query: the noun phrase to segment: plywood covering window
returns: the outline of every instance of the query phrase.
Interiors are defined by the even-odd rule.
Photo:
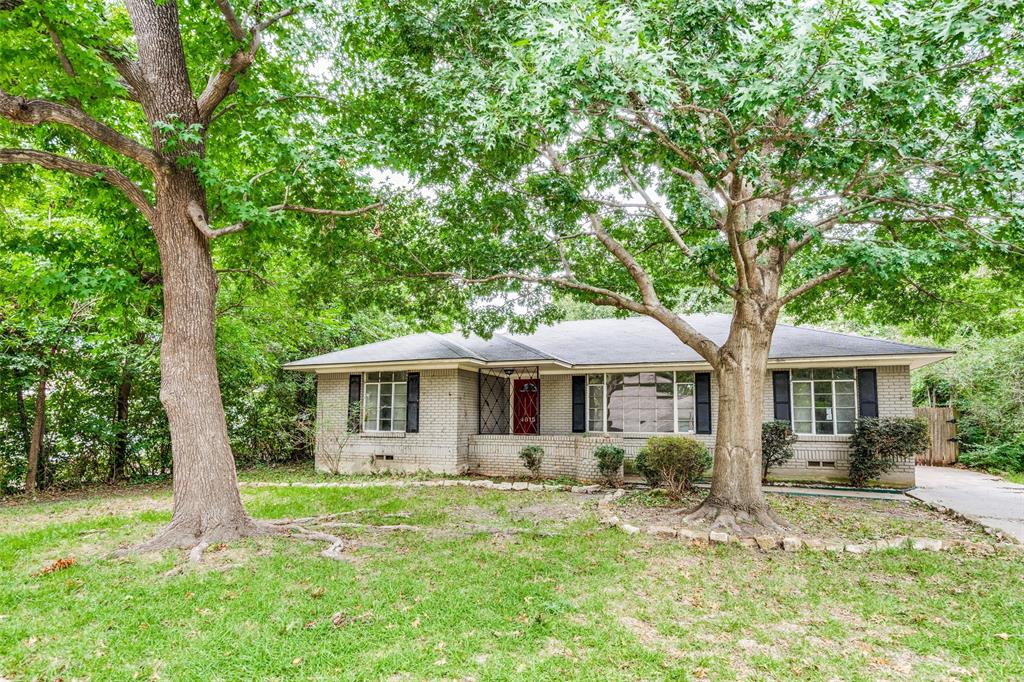
[[[406,427],[407,391],[407,377],[405,372],[370,372],[364,376],[363,423],[363,430],[368,432],[379,431],[387,432],[392,431],[404,432]]]
[[[652,433],[693,432],[695,415],[694,396],[694,374],[690,372],[653,372],[590,374],[587,381],[587,406],[588,430],[592,432]]]

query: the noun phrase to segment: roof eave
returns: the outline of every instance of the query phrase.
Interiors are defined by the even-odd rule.
[[[450,369],[462,367],[481,368],[524,367],[534,366],[553,365],[565,368],[573,367],[561,360],[547,359],[504,361],[484,361],[473,358],[452,358],[445,359],[376,361],[356,363],[311,363],[307,364],[289,363],[282,365],[283,369],[292,371],[326,373],[331,372],[341,373],[350,370],[365,370],[377,367],[386,367],[392,369]]]

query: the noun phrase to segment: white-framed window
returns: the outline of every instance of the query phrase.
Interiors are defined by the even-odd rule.
[[[651,433],[692,433],[695,429],[695,405],[694,372],[654,372],[589,374],[587,380],[587,430],[591,432]]]
[[[364,375],[363,406],[363,431],[395,431],[404,432],[406,428],[407,388],[406,372],[371,372]]]
[[[840,435],[853,434],[857,413],[857,392],[854,368],[836,368],[832,369],[794,369],[791,374],[791,395],[793,430],[797,434]]]

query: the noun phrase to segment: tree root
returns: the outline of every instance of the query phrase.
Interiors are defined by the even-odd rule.
[[[689,524],[706,523],[710,530],[723,530],[739,537],[751,537],[761,534],[778,534],[792,529],[792,526],[766,504],[752,507],[737,505],[709,496],[697,507],[683,512],[683,522]]]
[[[138,546],[119,549],[112,554],[117,557],[169,549],[189,549],[188,562],[174,567],[165,573],[166,578],[183,572],[188,565],[201,563],[206,550],[212,545],[250,537],[286,537],[305,541],[327,543],[327,548],[320,552],[321,557],[343,561],[348,544],[345,539],[332,533],[308,527],[312,524],[325,528],[363,529],[386,532],[404,531],[433,533],[441,529],[399,523],[376,525],[336,520],[347,512],[291,519],[259,520],[247,519],[230,531],[220,526],[199,534],[173,522],[154,538]],[[545,537],[552,534],[532,528],[507,528],[468,524],[445,535],[468,536],[476,534],[507,535],[527,534]]]
[[[326,558],[341,560],[347,544],[341,537],[328,533],[308,529],[296,521],[308,522],[335,517],[329,514],[327,517],[312,517],[296,520],[256,521],[246,516],[241,522],[228,525],[216,525],[200,533],[183,523],[174,521],[154,537],[140,545],[116,549],[111,556],[115,558],[169,549],[189,549],[189,564],[201,563],[205,550],[212,544],[228,542],[251,537],[283,536],[309,541],[330,543],[328,547],[320,554]],[[183,570],[183,566],[169,570],[165,575],[175,575]]]

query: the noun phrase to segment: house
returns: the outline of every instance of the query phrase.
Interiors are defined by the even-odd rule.
[[[421,333],[356,347],[286,364],[285,368],[318,374],[316,468],[321,471],[348,473],[388,470],[511,476],[525,473],[517,453],[526,444],[544,447],[543,475],[596,479],[595,445],[610,443],[626,448],[627,464],[650,435],[675,433],[703,440],[713,453],[718,393],[711,366],[658,322],[646,317],[565,322],[539,328],[533,335],[496,334],[490,339],[452,334]],[[849,437],[858,416],[913,417],[909,371],[953,355],[948,351],[782,324],[774,332],[763,401],[763,418],[790,420],[798,436],[795,458],[772,475],[785,479],[844,479],[848,467]],[[726,340],[731,317],[712,314],[687,317],[689,323],[718,344]],[[914,485],[914,462],[902,463],[883,480],[896,486]]]

